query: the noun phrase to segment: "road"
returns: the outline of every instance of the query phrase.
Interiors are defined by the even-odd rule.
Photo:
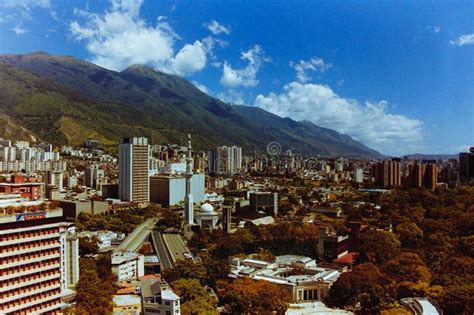
[[[161,270],[171,269],[174,268],[174,264],[169,254],[164,241],[162,235],[159,231],[155,230],[154,230],[151,235],[152,235],[152,239],[154,248],[159,258],[161,265]]]
[[[178,234],[163,234],[163,238],[168,249],[172,259],[174,263],[178,260],[186,260],[185,253],[189,254],[189,252],[181,238],[182,237]]]
[[[136,227],[134,231],[128,235],[124,241],[119,245],[116,251],[137,251],[140,247],[143,242],[146,241],[151,231],[154,227],[157,219],[149,219],[144,222],[137,227]]]

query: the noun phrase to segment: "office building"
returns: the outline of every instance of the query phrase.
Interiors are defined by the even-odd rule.
[[[148,144],[148,139],[143,137],[135,137],[133,138],[124,138],[119,147],[119,198],[125,201],[142,202],[149,202],[149,163],[150,148]]]
[[[438,174],[438,168],[435,160],[426,160],[422,162],[417,162],[409,165],[409,174],[407,180],[407,186],[414,188],[420,187],[424,187],[428,189],[432,189],[436,188],[437,184]]]
[[[15,194],[20,194],[22,198],[30,200],[41,200],[43,196],[42,195],[43,188],[44,184],[36,180],[36,178],[27,179],[24,175],[12,175],[10,182],[0,183],[0,193]]]
[[[62,264],[60,230],[62,215],[62,209],[39,212],[24,212],[20,214],[0,214],[0,314],[21,314],[42,313],[59,314],[61,306],[61,270]]]
[[[474,178],[474,147],[471,147],[469,153],[460,153],[459,156],[459,174],[462,180],[467,181]]]
[[[185,201],[186,189],[186,178],[182,175],[159,175],[150,177],[150,201],[162,204],[164,206],[176,205]],[[192,174],[190,194],[192,194],[194,203],[200,203],[205,201],[205,174]]]
[[[99,168],[97,164],[91,164],[85,169],[84,176],[84,185],[91,188],[98,189],[99,187],[98,183],[102,182],[100,181],[104,179],[105,179],[104,171]]]
[[[208,170],[210,174],[225,175],[231,175],[238,172],[242,169],[242,151],[241,147],[233,146],[231,147],[224,146],[216,148],[216,149],[208,152]]]

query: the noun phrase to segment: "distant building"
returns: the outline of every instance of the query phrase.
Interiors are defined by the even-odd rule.
[[[400,159],[395,159],[395,158],[389,161],[384,161],[378,162],[375,166],[375,171],[376,185],[381,188],[388,188],[401,186],[401,164]]]
[[[242,169],[242,151],[241,147],[233,146],[231,147],[223,146],[208,152],[208,169],[210,174],[225,175],[231,175],[238,172]]]
[[[459,156],[459,174],[462,180],[466,180],[469,181],[469,180],[474,178],[474,147],[471,147],[469,153],[460,153]]]
[[[356,168],[353,172],[353,178],[352,178],[354,182],[359,183],[363,183],[364,177],[364,173],[362,168]]]
[[[149,275],[141,278],[140,281],[143,315],[167,314],[172,315],[180,315],[180,297],[174,293],[172,289],[165,283],[160,282],[160,279],[155,276]]]
[[[180,175],[159,175],[150,177],[150,201],[162,204],[164,206],[176,205],[182,202],[184,202],[186,190],[186,181],[184,176]],[[192,194],[194,203],[200,203],[205,201],[205,174],[193,174],[191,182],[191,194]]]
[[[85,169],[84,176],[84,185],[91,188],[97,189],[99,185],[97,184],[101,182],[101,180],[105,180],[105,175],[103,170],[102,170],[95,164],[91,164]]]
[[[278,213],[278,193],[270,192],[254,192],[249,194],[250,211],[257,212],[262,211],[276,216]]]
[[[144,256],[133,252],[114,252],[111,257],[112,272],[117,276],[117,280],[118,282],[126,280],[138,279],[144,275]]]
[[[424,187],[428,189],[432,189],[436,188],[437,184],[438,173],[438,169],[436,161],[424,161],[422,162],[417,162],[413,164],[409,165],[409,174],[407,180],[407,186],[415,188],[418,187]]]
[[[48,171],[45,178],[46,180],[46,184],[49,185],[56,186],[59,191],[62,191],[64,187],[63,182],[63,172],[57,171]]]
[[[58,200],[59,206],[63,209],[65,217],[73,219],[76,219],[80,213],[97,214],[104,213],[108,211],[109,207],[109,203],[104,201],[90,200],[79,201],[67,200]]]
[[[317,249],[319,257],[327,261],[332,261],[341,257],[348,254],[349,246],[349,236],[347,235],[341,236],[334,233],[329,233],[327,229],[321,231]]]
[[[149,202],[149,164],[150,148],[148,144],[148,139],[143,137],[135,137],[133,138],[124,138],[119,146],[119,198],[125,201],[144,202]]]

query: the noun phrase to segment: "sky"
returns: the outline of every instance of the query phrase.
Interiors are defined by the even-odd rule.
[[[84,59],[111,70],[120,71],[134,64],[146,64],[157,70],[182,76],[210,95],[230,103],[257,106],[280,116],[309,121],[348,135],[385,154],[398,155],[417,153],[456,153],[474,146],[474,1],[249,1],[211,1],[99,0],[95,1],[73,0],[0,0],[0,54],[18,54],[40,51]]]

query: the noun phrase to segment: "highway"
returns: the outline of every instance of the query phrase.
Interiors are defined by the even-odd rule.
[[[156,230],[154,230],[151,235],[152,235],[153,246],[154,246],[155,251],[159,258],[161,265],[161,270],[171,269],[174,268],[174,264],[171,258],[162,236],[160,232]]]
[[[178,260],[185,260],[186,258],[185,253],[186,253],[190,255],[189,251],[186,247],[179,234],[163,234],[163,238],[168,249],[172,259],[174,263]]]
[[[151,231],[154,227],[157,219],[148,219],[136,228],[133,232],[129,234],[121,244],[117,247],[116,251],[137,251],[140,247],[143,242],[146,241]]]

